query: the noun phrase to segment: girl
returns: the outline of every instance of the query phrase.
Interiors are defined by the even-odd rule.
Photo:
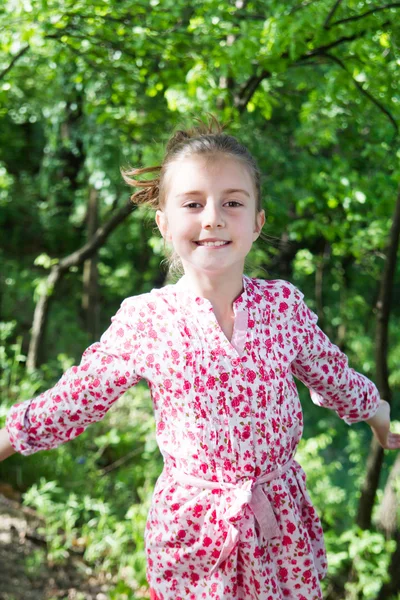
[[[327,568],[322,529],[305,486],[305,473],[293,457],[302,434],[302,412],[293,375],[309,386],[314,403],[333,409],[349,424],[367,420],[383,448],[400,448],[400,436],[389,433],[389,407],[372,382],[349,367],[347,358],[317,326],[317,316],[306,306],[300,289],[285,281],[251,279],[243,274],[245,258],[262,229],[265,218],[261,203],[260,176],[256,163],[245,147],[213,125],[175,134],[170,141],[161,167],[125,172],[125,180],[141,189],[131,197],[136,204],[148,203],[156,209],[156,224],[183,266],[184,276],[175,284],[124,300],[109,329],[84,352],[80,365],[71,367],[54,387],[36,398],[12,406],[0,436],[2,458],[16,451],[25,455],[54,447],[81,434],[89,424],[101,419],[123,392],[144,378],[150,386],[155,412],[157,440],[164,459],[164,469],[157,482],[146,526],[147,575],[153,599],[167,600],[284,600],[314,600],[322,598],[319,582]],[[157,169],[158,175],[151,181],[137,181],[136,176]]]

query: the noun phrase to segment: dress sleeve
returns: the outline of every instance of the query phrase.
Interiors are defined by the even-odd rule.
[[[88,347],[84,352],[79,366],[73,366],[66,371],[56,385],[35,398],[13,405],[7,415],[6,426],[14,450],[26,456],[41,450],[54,448],[78,436],[91,424],[102,419],[115,401],[129,388],[136,384],[141,378],[136,372],[135,355],[138,345],[138,334],[131,322],[130,299],[125,299],[122,303],[109,328],[104,332],[99,341]]]
[[[350,425],[371,418],[377,410],[380,402],[380,396],[376,385],[366,377],[349,367],[347,357],[326,335],[317,325],[318,316],[310,310],[303,300],[303,294],[296,288],[298,302],[295,308],[293,318],[293,336],[298,344],[298,352],[291,366],[292,373],[309,388],[312,401],[318,405],[335,410],[340,418]]]

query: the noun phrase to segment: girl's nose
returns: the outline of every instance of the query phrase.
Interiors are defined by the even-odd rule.
[[[206,208],[203,214],[204,214],[203,221],[203,227],[206,229],[221,228],[225,225],[222,213],[219,208],[211,205]]]

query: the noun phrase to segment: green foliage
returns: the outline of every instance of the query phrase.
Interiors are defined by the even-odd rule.
[[[341,535],[337,536],[328,534],[326,538],[328,551],[328,560],[330,567],[330,577],[334,577],[346,563],[352,565],[353,580],[345,584],[346,596],[350,600],[361,598],[368,600],[376,598],[382,584],[388,580],[388,569],[390,557],[395,548],[395,542],[386,540],[382,534],[367,530],[363,531],[354,527],[349,529]]]
[[[248,262],[248,275],[290,279],[304,291],[309,305],[318,312],[325,331],[347,351],[352,365],[373,379],[375,373],[374,344],[375,306],[400,177],[397,129],[400,113],[398,72],[399,10],[363,0],[335,3],[331,0],[277,2],[251,2],[127,0],[121,1],[7,0],[0,9],[0,227],[2,234],[0,289],[2,314],[0,328],[0,421],[4,421],[9,406],[51,386],[92,341],[82,307],[83,269],[73,268],[53,291],[46,283],[50,268],[87,242],[87,203],[93,189],[99,196],[99,223],[106,223],[130,195],[120,176],[119,167],[159,165],[170,130],[210,111],[229,124],[228,131],[240,138],[257,157],[262,174],[263,203],[267,217],[265,236],[254,248]],[[134,598],[136,586],[144,585],[143,529],[152,488],[162,465],[155,441],[149,392],[139,387],[123,397],[105,419],[69,445],[21,460],[16,455],[0,465],[0,475],[25,492],[25,500],[45,515],[51,560],[62,560],[66,552],[81,551],[93,565],[118,573],[119,581],[109,598]],[[331,577],[345,564],[352,562],[356,577],[346,593],[355,598],[372,598],[383,580],[392,547],[374,532],[359,532],[353,525],[369,442],[368,431],[360,425],[349,429],[333,415],[312,405],[308,393],[300,386],[305,419],[305,437],[298,456],[307,473],[310,490],[326,529]],[[138,209],[114,231],[97,253],[101,331],[105,330],[124,297],[148,291],[162,280],[163,245],[148,209]],[[26,375],[25,366],[35,301],[44,290],[52,297],[40,370]],[[394,416],[399,417],[400,350],[398,338],[399,305],[394,301],[390,319],[389,364]],[[393,299],[398,297],[399,268],[397,264]],[[390,456],[385,463],[385,478],[394,458]],[[322,299],[315,296],[322,277]]]
[[[128,393],[119,401],[118,412],[112,409],[101,424],[68,446],[62,446],[57,452],[62,454],[54,466],[54,460],[50,453],[41,453],[29,459],[38,461],[35,469],[39,481],[31,485],[24,495],[24,503],[36,509],[46,522],[38,531],[46,538],[48,545],[47,559],[52,563],[63,563],[70,553],[79,553],[91,565],[98,570],[112,572],[119,583],[115,589],[122,591],[121,586],[129,584],[131,590],[146,584],[145,571],[144,530],[155,480],[161,471],[162,463],[155,441],[154,425],[148,391],[140,388],[134,394]],[[49,459],[53,464],[53,473],[50,473]],[[58,479],[54,480],[56,472]]]

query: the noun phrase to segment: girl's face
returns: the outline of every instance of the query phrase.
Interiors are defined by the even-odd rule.
[[[181,260],[186,273],[214,275],[229,271],[234,275],[243,273],[244,261],[253,243],[258,237],[265,220],[264,211],[257,212],[255,193],[251,176],[247,168],[238,160],[221,155],[210,157],[196,156],[171,163],[167,173],[167,188],[165,208],[156,212],[156,222],[165,240],[171,243]]]

